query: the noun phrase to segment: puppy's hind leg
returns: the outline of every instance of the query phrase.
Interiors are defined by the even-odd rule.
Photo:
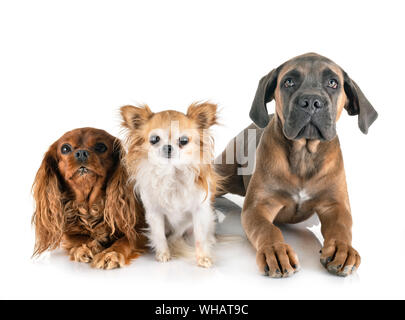
[[[209,202],[205,201],[193,214],[193,225],[195,242],[196,248],[196,252],[197,264],[202,267],[208,268],[212,266],[211,247],[215,243],[214,228],[214,223],[215,219],[214,212]]]

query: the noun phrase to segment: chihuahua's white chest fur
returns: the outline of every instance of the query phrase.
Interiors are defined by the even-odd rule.
[[[197,254],[197,261],[199,265],[206,267],[211,265],[210,248],[214,238],[214,215],[211,203],[211,197],[196,182],[198,171],[191,166],[184,165],[180,166],[175,166],[169,163],[165,164],[153,164],[146,160],[138,166],[135,189],[141,198],[145,209],[146,220],[149,225],[149,233],[150,245],[156,250],[156,258],[160,261],[166,261],[170,259],[170,251],[167,240],[169,234],[169,241],[177,241],[186,231],[193,230]]]
[[[171,216],[182,212],[194,210],[197,205],[204,199],[204,192],[195,186],[195,173],[190,167],[178,168],[169,164],[165,165],[161,165],[151,164],[145,161],[138,169],[136,180],[136,188],[140,195],[144,204],[154,210],[162,211],[162,214],[166,214]]]

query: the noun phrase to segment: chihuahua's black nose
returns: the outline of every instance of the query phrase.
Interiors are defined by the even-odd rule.
[[[83,162],[87,161],[89,156],[89,152],[85,150],[77,150],[74,154],[75,157],[77,161],[82,162]]]
[[[163,153],[165,157],[170,158],[171,158],[171,156],[173,149],[172,145],[164,145],[162,148]]]

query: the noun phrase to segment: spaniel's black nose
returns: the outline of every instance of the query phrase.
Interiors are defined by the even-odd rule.
[[[77,150],[74,155],[77,161],[82,162],[83,162],[87,161],[89,156],[89,152],[85,150]]]

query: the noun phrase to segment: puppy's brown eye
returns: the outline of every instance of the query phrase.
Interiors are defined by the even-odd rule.
[[[338,83],[337,80],[333,79],[330,79],[328,82],[328,87],[333,88],[331,89],[336,89],[338,87]]]
[[[179,144],[180,146],[184,146],[188,144],[189,140],[190,139],[186,136],[183,136],[179,138]]]
[[[284,81],[284,86],[287,88],[293,87],[295,84],[293,80],[289,78]]]
[[[95,147],[94,145],[94,150],[98,153],[103,153],[107,150],[107,146],[103,143],[96,143]]]
[[[154,136],[151,136],[149,141],[152,145],[156,144],[160,141],[160,137],[156,135],[152,135]]]
[[[72,147],[68,144],[63,144],[65,145],[62,145],[61,149],[61,153],[63,154],[67,154],[71,152],[72,151]]]

